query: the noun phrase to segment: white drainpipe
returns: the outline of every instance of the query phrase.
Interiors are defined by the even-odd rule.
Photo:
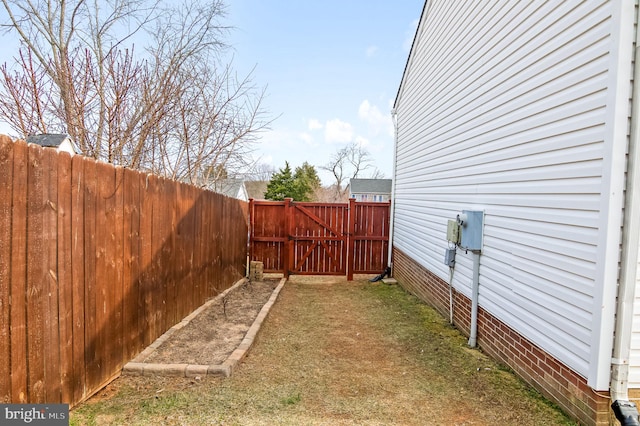
[[[393,156],[392,179],[392,188],[390,212],[390,222],[388,248],[388,256],[387,263],[388,267],[392,268],[390,276],[393,276],[392,254],[393,244],[394,219],[395,201],[396,175],[397,142],[398,134],[397,112],[395,108],[391,110],[394,129],[394,143]]]
[[[640,150],[637,146],[640,142],[640,123],[638,123],[640,111],[640,47],[636,47],[635,51],[634,82],[632,100],[631,126],[628,159],[626,193],[625,197],[620,279],[618,287],[615,329],[613,347],[610,392],[611,399],[614,403],[614,411],[622,424],[637,424],[637,411],[634,404],[629,403],[628,388],[629,364],[632,333],[633,311],[635,295],[638,263],[638,249],[640,242],[640,187],[636,184],[640,178],[639,168],[640,162]],[[631,413],[624,421],[618,412],[626,410]],[[638,30],[636,30],[636,46],[640,40]]]

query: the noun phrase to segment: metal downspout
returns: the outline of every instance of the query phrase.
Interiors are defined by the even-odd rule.
[[[394,218],[395,204],[396,178],[396,169],[397,147],[398,132],[397,113],[395,108],[391,110],[391,114],[394,128],[394,143],[393,156],[392,179],[392,188],[390,212],[390,222],[388,248],[388,254],[387,265],[391,270],[390,277],[393,276],[394,271],[393,270],[392,258],[393,244]]]
[[[637,145],[640,141],[640,123],[638,123],[640,110],[640,60],[639,31],[636,27],[635,41],[634,66],[630,139],[628,155],[626,193],[624,208],[624,219],[622,240],[621,266],[617,297],[615,331],[614,336],[610,388],[610,395],[613,402],[612,407],[619,421],[624,425],[640,425],[638,421],[638,412],[634,403],[629,402],[628,389],[629,363],[631,348],[633,313],[636,285],[636,279],[638,264],[638,247],[640,243],[640,188],[637,184],[640,178],[638,167],[640,163],[640,150]]]

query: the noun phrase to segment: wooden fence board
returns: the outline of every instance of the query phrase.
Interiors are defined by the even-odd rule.
[[[215,243],[217,236],[213,233],[210,204],[217,203],[217,200],[214,194],[205,194],[202,204],[202,217],[203,235],[209,236],[203,246],[202,280],[201,291],[199,301],[200,302],[206,299],[211,290],[211,274],[212,266],[210,262],[208,262],[211,245]]]
[[[193,274],[190,267],[190,256],[193,252],[194,247],[193,240],[189,237],[194,234],[194,226],[193,215],[189,212],[192,208],[191,197],[191,186],[185,185],[180,185],[179,200],[181,208],[180,213],[181,218],[178,224],[177,232],[179,236],[180,245],[177,249],[180,259],[181,266],[178,278],[178,290],[184,295],[191,295],[192,282]],[[178,310],[180,319],[184,317],[189,313],[189,309],[192,300],[188,297],[180,297],[178,301]]]
[[[190,186],[181,184],[177,186],[177,199],[178,213],[176,231],[176,240],[175,255],[177,263],[175,276],[176,284],[176,290],[179,295],[187,295],[191,294],[192,278],[192,274],[190,266],[190,254],[193,253],[194,242],[191,236],[194,235],[194,226],[193,215],[189,213],[192,207]],[[184,318],[190,311],[192,305],[190,300],[185,297],[176,297],[176,309],[178,318]]]
[[[85,320],[84,316],[85,308],[85,233],[84,224],[85,220],[84,207],[84,201],[85,193],[84,188],[86,184],[85,175],[85,159],[80,156],[74,156],[72,160],[71,173],[71,258],[71,275],[73,338],[73,374],[72,381],[73,397],[72,401],[82,401],[87,394],[86,387],[85,333]]]
[[[112,288],[113,290],[113,321],[109,326],[114,328],[115,340],[108,343],[113,364],[112,367],[114,371],[119,371],[130,358],[123,358],[123,351],[114,350],[114,344],[116,348],[124,348],[123,302],[126,284],[123,279],[124,271],[124,203],[123,199],[124,187],[124,169],[121,167],[115,167],[115,186],[114,190],[115,204],[115,225],[114,229],[115,237],[114,245],[115,249],[114,256],[114,270],[115,276]]]
[[[207,277],[208,290],[205,296],[207,298],[211,295],[220,293],[220,286],[218,282],[218,277],[222,278],[223,272],[220,267],[221,262],[227,260],[231,250],[223,251],[213,258],[213,262],[207,265],[209,266]],[[215,250],[215,247],[219,247],[222,243],[222,222],[221,218],[214,214],[214,208],[209,208],[210,213],[209,215],[210,219],[207,223],[209,227],[208,235],[212,237],[209,241],[207,251],[212,254]],[[228,204],[226,198],[219,194],[214,194],[215,200],[213,204],[219,206],[223,212],[223,217],[228,217],[229,213]],[[208,206],[212,205],[207,203]]]
[[[24,403],[29,400],[28,389],[27,364],[27,328],[26,311],[27,289],[27,219],[28,205],[27,194],[29,169],[28,160],[28,145],[20,140],[13,145],[13,186],[11,215],[12,219],[11,277],[11,309],[10,313],[11,329],[11,373],[12,403]]]
[[[124,169],[123,185],[126,190],[123,195],[123,229],[125,242],[123,246],[123,270],[122,275],[123,287],[123,360],[132,359],[143,349],[139,333],[140,327],[139,317],[140,303],[140,210],[140,181],[139,174],[129,169]]]
[[[44,401],[59,403],[61,399],[61,377],[59,327],[59,285],[57,267],[57,240],[58,232],[57,225],[58,197],[57,173],[58,153],[52,149],[45,149],[43,153],[43,161],[42,165],[44,182],[43,228],[42,239],[45,251],[44,256],[45,266],[45,292],[43,296],[45,302],[43,339],[45,350],[44,355],[45,386],[44,393]]]
[[[165,187],[165,178],[157,178],[155,181],[153,216],[153,224],[152,247],[153,252],[154,288],[153,294],[154,324],[154,332],[153,339],[157,338],[166,330],[165,325],[166,304],[167,296],[167,287],[165,270],[162,267],[165,261],[165,247],[168,242],[167,239],[168,226],[167,213],[169,209],[164,205],[163,194]]]
[[[164,306],[166,311],[163,329],[167,329],[173,324],[177,323],[180,319],[177,314],[177,300],[176,277],[175,270],[179,265],[179,258],[172,258],[171,254],[176,252],[178,238],[175,232],[170,232],[162,249],[163,262],[175,262],[172,272],[165,275],[166,295]],[[171,208],[165,209],[166,215],[166,230],[177,230],[178,211],[176,186],[170,184],[165,186],[164,194],[166,200],[171,202]]]
[[[44,384],[45,378],[43,354],[45,350],[44,341],[44,318],[46,301],[44,293],[43,283],[47,282],[48,274],[45,253],[45,245],[42,237],[44,232],[44,211],[46,203],[45,194],[45,183],[43,173],[43,162],[44,152],[37,146],[29,145],[28,170],[29,191],[27,195],[27,224],[27,322],[28,387],[28,398],[33,403],[45,403],[45,395]]]
[[[59,326],[60,348],[60,368],[61,402],[70,403],[74,400],[73,393],[73,307],[72,260],[72,249],[71,245],[72,239],[72,192],[71,188],[72,172],[72,164],[70,154],[62,152],[58,156],[57,183],[57,270],[59,301]]]
[[[147,346],[153,342],[153,317],[152,290],[154,285],[153,279],[152,262],[153,257],[152,248],[153,208],[153,195],[155,178],[151,175],[141,176],[141,186],[142,190],[141,199],[140,233],[141,253],[141,260],[142,262],[140,288],[141,293],[140,297],[143,305],[141,310],[143,325],[142,329],[143,333],[143,346]]]
[[[84,283],[84,287],[85,358],[86,372],[85,381],[88,391],[97,387],[100,381],[101,358],[97,348],[98,330],[97,326],[99,319],[96,318],[98,314],[97,301],[98,297],[96,293],[99,291],[97,284],[98,277],[97,272],[98,257],[97,246],[97,208],[98,188],[96,162],[88,159],[84,164],[84,177],[85,181],[84,192]]]
[[[151,239],[151,257],[150,268],[151,274],[150,281],[151,285],[150,289],[156,289],[156,291],[149,291],[149,323],[148,327],[151,334],[151,342],[160,335],[161,325],[160,323],[161,305],[166,290],[162,284],[162,279],[158,276],[157,272],[160,265],[159,253],[162,246],[162,218],[163,208],[159,198],[159,192],[161,183],[159,179],[154,176],[150,176],[149,181],[149,189],[146,194],[152,199]]]
[[[106,371],[113,371],[115,364],[112,354],[117,351],[110,350],[109,345],[115,341],[115,328],[112,323],[115,319],[114,310],[114,286],[116,277],[115,268],[116,249],[115,244],[116,240],[115,235],[115,169],[106,163],[96,162],[96,171],[97,188],[96,201],[96,295],[96,351],[97,363]]]
[[[11,403],[11,350],[10,341],[11,337],[10,328],[10,310],[9,297],[1,297],[10,294],[11,286],[11,210],[13,179],[13,144],[10,138],[0,135],[0,358],[6,361],[0,363],[0,403]]]
[[[205,257],[205,244],[200,244],[194,251],[194,288],[193,295],[194,299],[192,303],[197,305],[202,298],[204,293],[203,289],[205,282],[203,265]],[[203,224],[204,220],[203,219],[206,213],[203,206],[203,201],[201,197],[199,197],[195,200],[194,209],[196,215],[195,224],[196,235],[205,235]]]
[[[113,245],[112,237],[113,227],[113,213],[109,202],[113,188],[113,170],[98,162],[95,166],[96,193],[95,198],[95,282],[94,290],[95,300],[95,327],[93,331],[95,364],[106,369],[111,367],[108,363],[106,350],[106,343],[111,339],[108,314],[109,310],[109,297],[110,287],[113,283],[113,278],[112,270],[109,264],[114,258],[108,259],[111,254],[106,250]],[[94,373],[91,377],[95,380],[92,385],[97,385],[98,376]]]

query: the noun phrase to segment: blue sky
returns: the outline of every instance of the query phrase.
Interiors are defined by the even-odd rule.
[[[285,1],[235,0],[229,2],[227,21],[235,28],[228,39],[234,50],[234,64],[240,73],[249,71],[255,66],[253,81],[259,86],[268,86],[264,107],[276,118],[270,130],[264,133],[254,155],[280,169],[287,160],[293,168],[306,161],[317,167],[327,163],[331,155],[351,141],[357,141],[369,151],[376,166],[389,178],[392,173],[393,145],[393,130],[390,112],[403,72],[424,0],[404,0],[397,2],[374,0]],[[324,183],[330,183],[329,174],[320,173]]]
[[[326,0],[321,2],[304,0],[227,0],[227,17],[222,23],[233,27],[228,36],[234,67],[240,76],[245,76],[253,69],[252,80],[257,87],[267,87],[263,106],[275,120],[268,131],[263,132],[253,154],[258,161],[280,168],[288,161],[293,168],[306,161],[318,168],[328,162],[332,154],[352,141],[356,141],[369,151],[374,165],[388,177],[392,175],[393,131],[390,112],[402,75],[424,0],[403,0],[396,2],[377,0]],[[324,184],[331,184],[330,174],[318,170]],[[8,129],[0,123],[0,133]],[[0,54],[0,61],[8,60]]]

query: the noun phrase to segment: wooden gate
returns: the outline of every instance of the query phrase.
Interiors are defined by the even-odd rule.
[[[280,272],[287,276],[291,274],[326,275],[347,275],[349,280],[353,279],[353,274],[379,274],[387,267],[390,209],[390,203],[359,203],[352,200],[348,203],[317,203],[295,202],[288,199],[281,202],[251,200],[249,208],[250,212],[250,260],[263,262],[265,272]]]

